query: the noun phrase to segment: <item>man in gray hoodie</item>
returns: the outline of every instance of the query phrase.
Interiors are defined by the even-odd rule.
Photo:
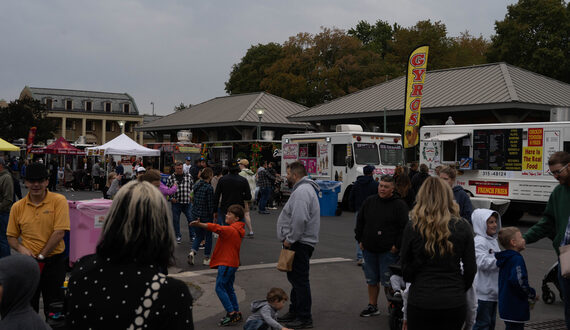
[[[287,327],[296,329],[313,328],[311,309],[311,295],[309,277],[309,261],[312,255],[314,248],[317,243],[320,226],[320,209],[317,194],[319,187],[314,181],[308,178],[304,165],[300,162],[292,162],[287,168],[287,181],[292,190],[291,196],[284,207],[277,221],[277,237],[282,242],[284,247],[295,251],[292,271],[287,273],[287,277],[292,286],[289,312],[277,320],[281,322],[286,322]]]

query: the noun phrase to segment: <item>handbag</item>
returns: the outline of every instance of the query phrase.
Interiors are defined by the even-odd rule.
[[[287,248],[283,247],[280,253],[279,259],[277,264],[277,268],[279,271],[288,272],[292,271],[292,266],[294,258],[295,253],[296,252]]]
[[[560,251],[559,260],[559,265],[561,273],[561,275],[565,278],[569,278],[570,276],[570,245],[563,245],[565,246],[560,246],[559,251]]]

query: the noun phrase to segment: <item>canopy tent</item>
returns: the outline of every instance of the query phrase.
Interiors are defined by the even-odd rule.
[[[54,142],[47,146],[43,148],[32,149],[32,153],[50,154],[69,155],[85,155],[85,152],[73,146],[64,138],[60,137]]]
[[[123,133],[114,139],[100,146],[89,148],[86,149],[88,154],[99,155],[117,155],[140,156],[160,156],[160,150],[156,150],[147,148],[139,144]]]
[[[6,141],[0,138],[0,151],[19,151],[20,149],[20,148],[14,145],[13,145]]]

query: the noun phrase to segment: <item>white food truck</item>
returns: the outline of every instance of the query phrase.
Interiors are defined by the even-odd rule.
[[[461,186],[478,201],[507,201],[508,208],[505,218],[509,220],[518,220],[525,210],[539,215],[545,206],[551,192],[558,183],[549,173],[548,160],[553,153],[561,150],[570,151],[570,122],[529,122],[523,123],[423,126],[420,130],[420,163],[427,164],[432,174],[437,166],[455,164],[458,171],[457,184]]]
[[[396,166],[403,164],[403,156],[401,134],[363,132],[361,125],[336,125],[336,132],[324,132],[282,135],[282,151],[281,174],[285,179],[287,165],[295,161],[303,162],[308,174],[312,179],[342,181],[341,190],[338,197],[344,209],[348,207],[348,197],[352,184],[359,175],[363,175],[363,168],[367,165],[374,165],[376,169],[373,175],[377,178],[384,174],[393,174]]]

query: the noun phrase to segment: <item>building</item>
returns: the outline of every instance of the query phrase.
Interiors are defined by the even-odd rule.
[[[570,120],[566,118],[570,105],[570,85],[542,75],[505,63],[492,63],[473,66],[430,71],[426,73],[421,110],[421,125],[444,125],[451,115],[453,120],[457,124],[521,122],[558,120]],[[369,131],[384,131],[384,124],[387,132],[402,133],[404,125],[404,111],[406,78],[402,76],[313,107],[288,117],[293,121],[311,122],[317,129],[324,131],[333,130],[336,124],[345,123],[359,124]]]
[[[38,100],[45,104],[49,112],[47,117],[59,119],[58,128],[55,134],[56,139],[61,136],[70,141],[79,141],[99,145],[103,144],[119,135],[123,132],[136,141],[143,143],[143,134],[135,130],[135,127],[142,126],[144,117],[140,115],[134,99],[128,93],[118,93],[62,89],[29,87],[25,86],[20,95],[20,99],[28,97]]]
[[[193,142],[205,142],[247,140],[255,140],[259,129],[261,134],[265,131],[271,132],[274,139],[280,139],[283,134],[297,131],[301,132],[311,127],[307,123],[290,121],[287,117],[307,109],[303,106],[265,92],[258,92],[219,97],[212,99],[145,124],[138,130],[151,133],[156,137],[156,142],[165,142],[165,136],[169,137],[170,141],[175,142],[179,130],[191,130]],[[257,113],[258,109],[263,109],[263,115]]]

